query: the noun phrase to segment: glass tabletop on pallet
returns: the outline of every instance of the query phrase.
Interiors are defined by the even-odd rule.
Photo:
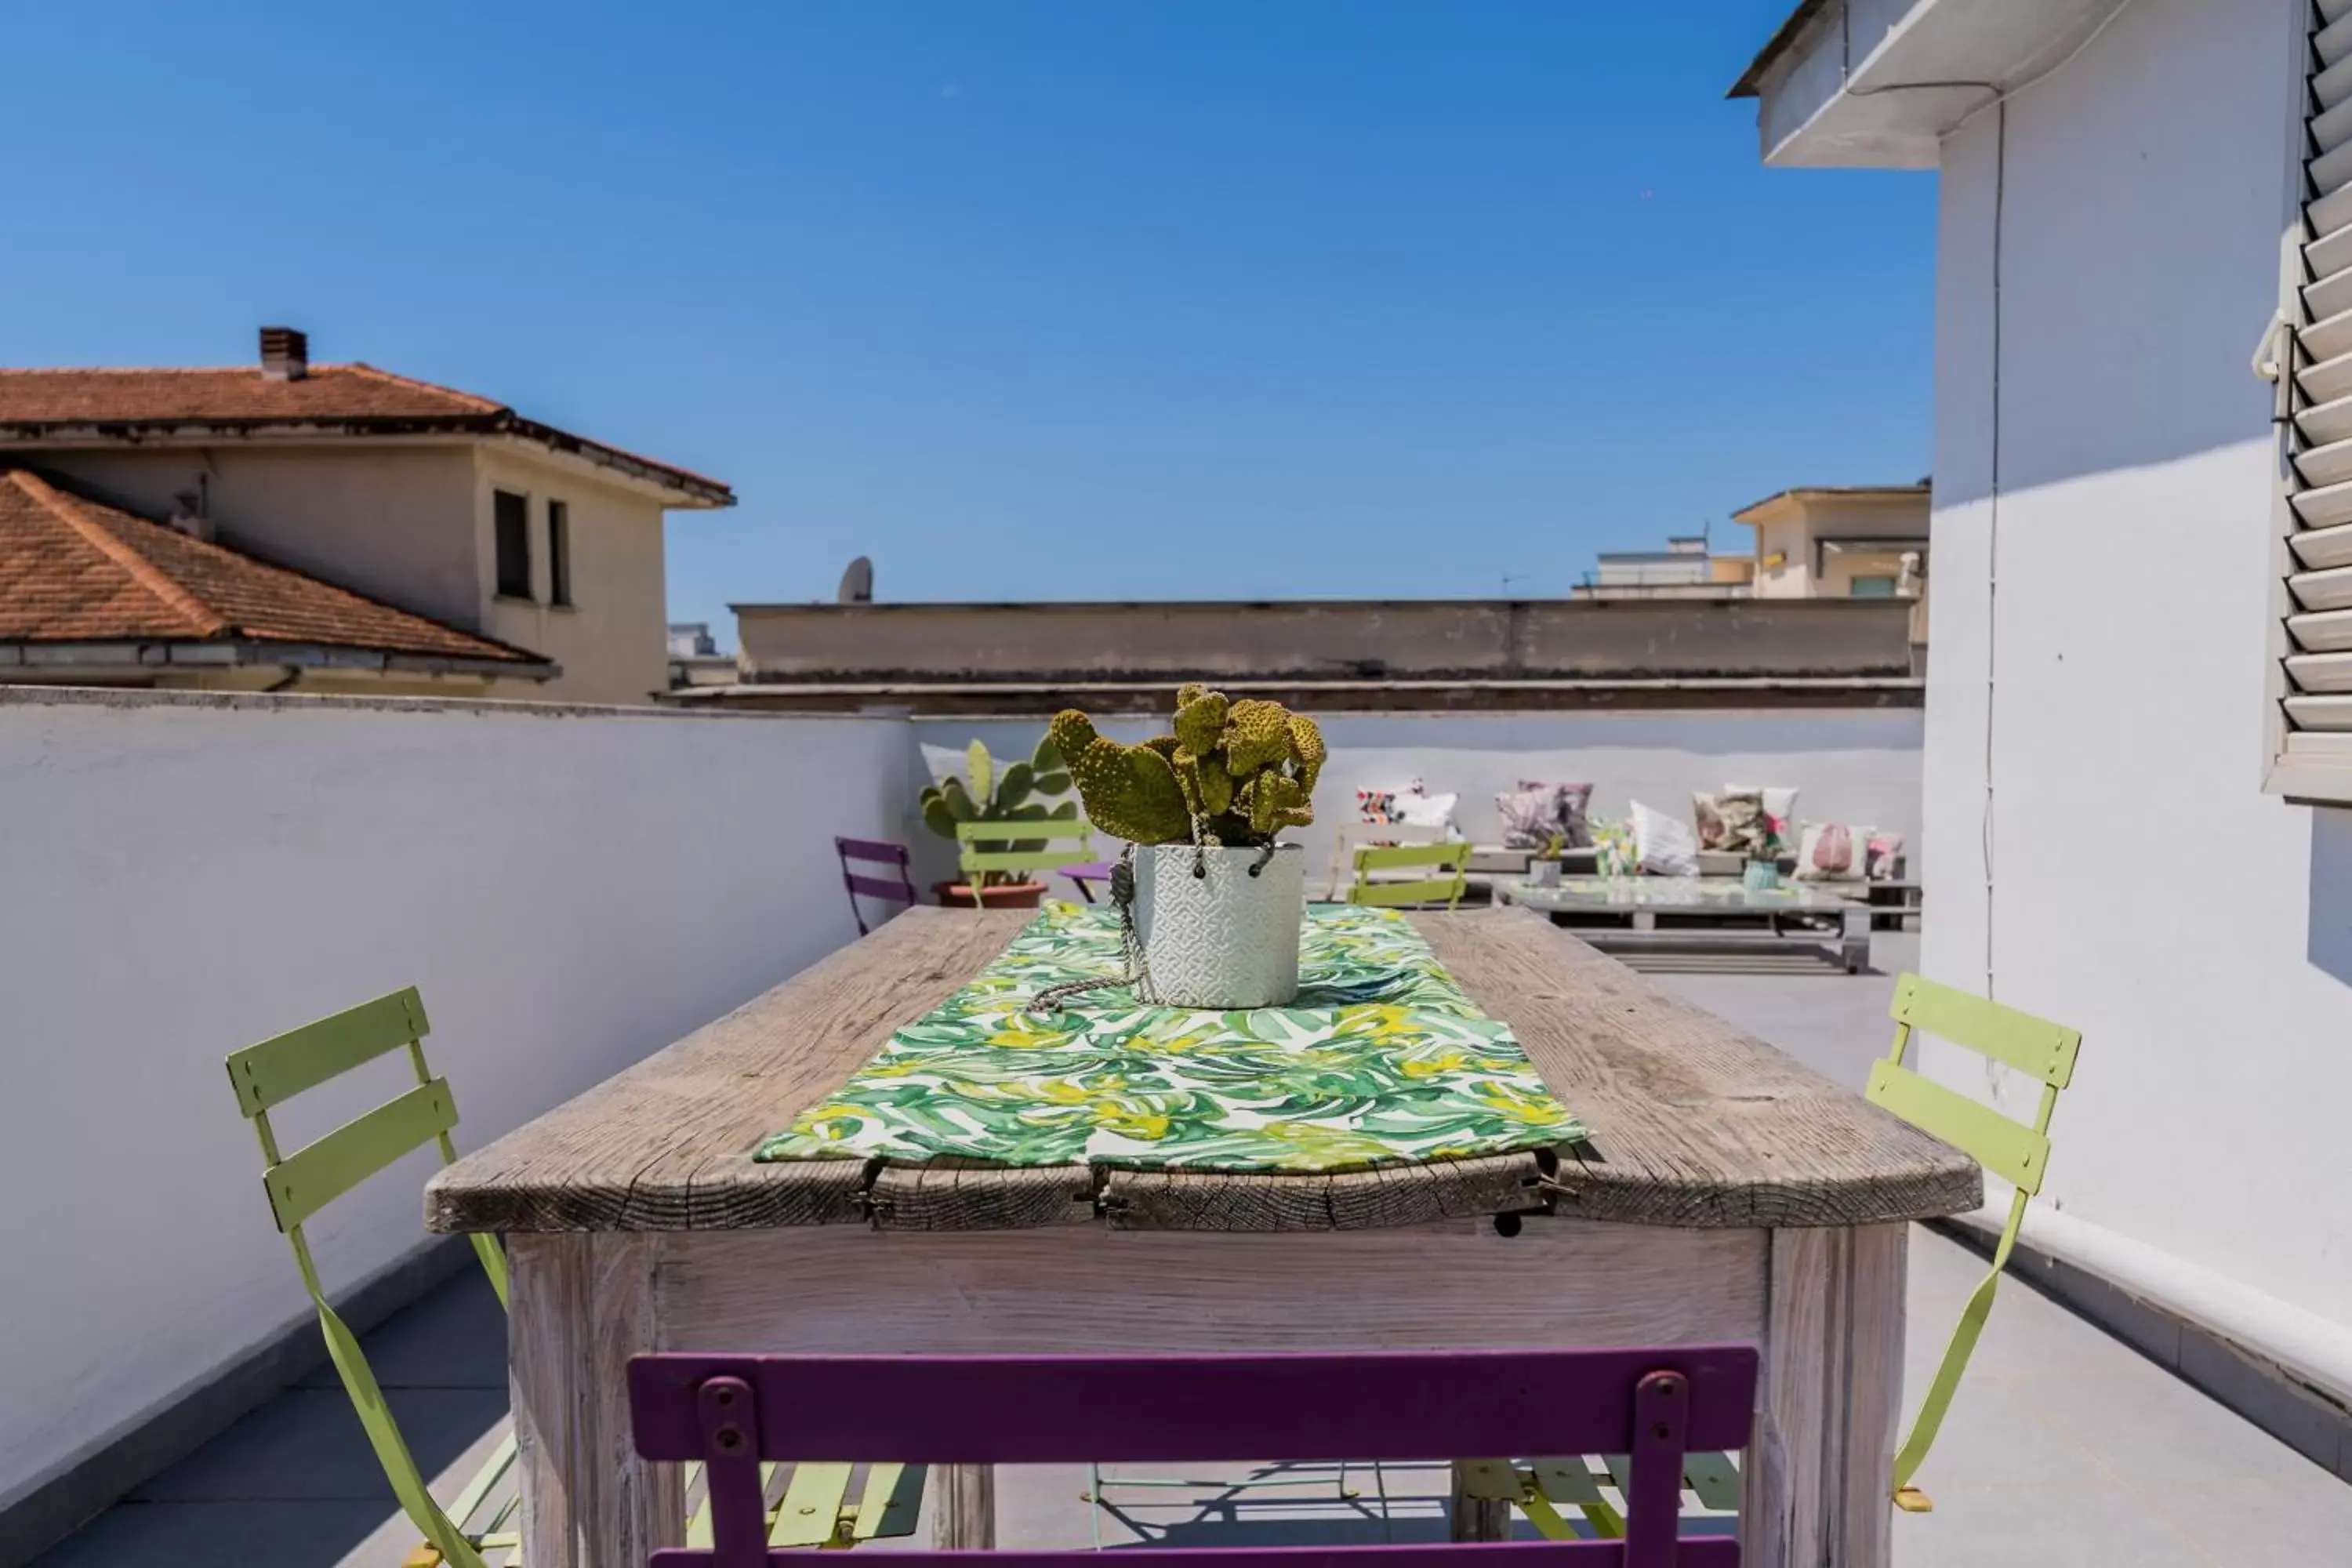
[[[1563,878],[1555,885],[1542,885],[1519,878],[1496,883],[1497,898],[1543,910],[1628,909],[1663,910],[1820,910],[1835,914],[1852,907],[1866,892],[1866,882],[1831,885],[1784,883],[1767,889],[1750,889],[1737,879],[1647,876],[1602,878]]]

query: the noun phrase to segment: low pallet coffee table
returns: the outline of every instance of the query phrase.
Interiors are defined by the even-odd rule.
[[[1521,879],[1497,879],[1494,898],[1543,912],[1604,951],[1620,952],[1739,946],[1799,944],[1827,948],[1851,974],[1868,963],[1872,910],[1866,902],[1802,883],[1754,890],[1737,881],[1697,878],[1620,877],[1563,879],[1555,886]]]

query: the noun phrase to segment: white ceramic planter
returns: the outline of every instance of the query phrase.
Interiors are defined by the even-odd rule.
[[[1139,988],[1144,1000],[1161,1005],[1221,1010],[1286,1005],[1295,999],[1298,988],[1299,948],[1304,912],[1304,849],[1296,844],[1281,846],[1255,878],[1248,872],[1262,852],[1255,848],[1195,848],[1188,844],[1139,847],[1136,852],[1136,930],[1143,952],[1147,984]],[[1207,876],[1195,876],[1195,865],[1204,856]]]

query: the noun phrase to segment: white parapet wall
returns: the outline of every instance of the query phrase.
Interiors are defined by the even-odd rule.
[[[257,1142],[232,1097],[221,1061],[226,1052],[385,991],[417,984],[432,1020],[428,1058],[456,1089],[460,1150],[478,1147],[767,989],[856,935],[830,837],[901,836],[918,765],[904,720],[667,713],[515,705],[0,691],[0,1026],[7,1078],[0,1112],[0,1510],[282,1333],[305,1307],[290,1258],[263,1201]],[[369,1277],[418,1249],[428,1149],[328,1209],[309,1226],[331,1291]],[[280,1142],[306,1140],[402,1089],[407,1064],[394,1057],[290,1104]]]

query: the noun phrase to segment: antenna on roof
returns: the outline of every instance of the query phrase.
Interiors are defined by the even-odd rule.
[[[869,558],[861,555],[851,562],[842,576],[836,600],[842,604],[870,604],[873,600],[873,566]]]

